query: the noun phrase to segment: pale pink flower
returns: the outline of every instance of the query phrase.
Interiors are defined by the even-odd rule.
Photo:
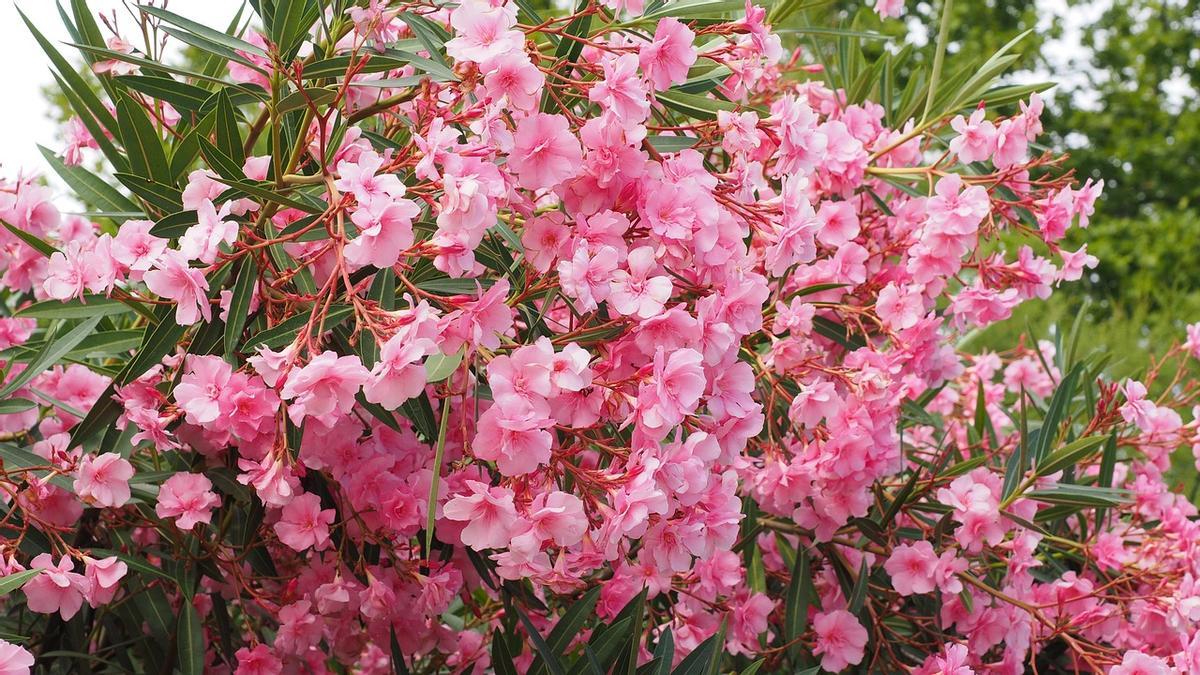
[[[472,452],[478,458],[495,462],[501,474],[508,476],[522,475],[532,472],[550,460],[553,437],[546,429],[553,427],[553,420],[524,403],[515,401],[504,405],[497,403],[480,416],[477,432],[472,445]]]
[[[612,273],[611,290],[607,302],[618,314],[631,315],[644,319],[653,317],[662,311],[666,302],[670,299],[674,287],[669,276],[663,275],[652,276],[658,267],[653,250],[649,247],[640,247],[629,252],[627,263],[628,271],[619,268]]]
[[[31,652],[20,646],[0,639],[0,675],[30,675],[36,660]]]
[[[462,543],[477,550],[506,547],[512,537],[512,530],[517,521],[512,491],[504,487],[492,487],[479,481],[467,480],[464,485],[470,491],[470,495],[457,495],[443,505],[443,516],[450,520],[468,522],[460,536]]]
[[[207,297],[208,283],[200,270],[190,268],[187,257],[178,251],[167,249],[155,264],[155,268],[145,273],[144,280],[150,291],[162,297],[176,302],[176,320],[179,325],[192,325],[202,316],[206,322],[211,321],[211,307]]]
[[[432,340],[425,338],[414,339],[403,332],[399,332],[384,344],[380,351],[380,359],[371,371],[369,380],[363,385],[364,396],[370,402],[377,403],[390,410],[396,409],[405,401],[419,395],[426,385],[426,368],[420,361],[424,357],[435,352],[437,348]]]
[[[646,76],[653,84],[656,90],[665,90],[676,84],[686,81],[688,72],[697,59],[697,54],[693,44],[696,35],[686,26],[676,19],[668,17],[660,20],[656,27],[653,41],[642,45],[639,49],[639,63]]]
[[[819,612],[813,618],[812,624],[816,636],[813,654],[821,656],[821,668],[830,672],[838,672],[851,665],[858,665],[863,659],[868,636],[867,631],[850,612],[840,609],[827,612]]]
[[[336,515],[333,509],[322,510],[319,496],[311,493],[305,493],[296,496],[283,507],[280,520],[274,524],[274,529],[281,542],[298,552],[302,552],[310,548],[320,551],[329,546],[329,525],[334,522]]]
[[[512,29],[516,24],[516,6],[495,6],[483,0],[467,0],[451,13],[450,21],[455,37],[446,43],[446,53],[460,61],[484,62],[504,54],[521,50],[525,41],[524,33]]]
[[[118,507],[124,505],[131,497],[128,481],[135,474],[133,465],[116,453],[110,452],[97,456],[85,455],[81,460],[73,486],[75,491],[83,501],[103,507]]]
[[[22,588],[27,600],[26,605],[30,611],[46,614],[59,613],[64,621],[69,620],[79,611],[84,601],[84,596],[89,590],[90,584],[84,575],[73,572],[74,566],[70,558],[64,555],[56,565],[49,553],[41,553],[31,561],[30,568],[43,570],[40,574],[29,581]]]
[[[883,566],[891,577],[893,587],[900,595],[931,593],[935,586],[934,572],[939,559],[928,541],[919,541],[914,544],[902,544],[896,547]]]
[[[288,407],[289,416],[295,424],[301,424],[306,417],[313,417],[330,427],[335,420],[335,414],[349,414],[355,403],[355,395],[371,374],[356,356],[338,356],[334,351],[325,351],[304,366],[290,371],[280,391],[281,397],[292,402]]]
[[[588,93],[589,99],[615,115],[626,124],[639,124],[649,116],[650,103],[646,86],[637,73],[638,59],[636,55],[627,53],[619,56],[606,55],[600,62],[603,72],[603,79],[592,86]]]
[[[114,555],[98,560],[88,557],[84,557],[85,569],[85,576],[88,582],[88,589],[84,594],[91,608],[97,608],[111,602],[119,589],[119,584],[129,570],[127,564]]]
[[[1125,652],[1121,663],[1113,667],[1108,671],[1108,675],[1173,675],[1176,671],[1163,659],[1146,654],[1138,650],[1130,650]]]
[[[149,234],[154,222],[146,220],[129,220],[122,224],[112,242],[111,251],[114,259],[130,270],[144,272],[150,269],[167,248],[168,240]]]
[[[178,473],[165,480],[159,491],[156,507],[156,514],[161,518],[174,518],[177,527],[183,530],[191,530],[198,523],[211,523],[212,509],[220,505],[221,499],[212,489],[212,483],[205,475],[197,473]]]
[[[492,100],[504,100],[518,110],[531,111],[537,107],[545,80],[543,73],[531,63],[528,56],[519,51],[512,51],[489,60],[480,66],[480,71],[485,73],[483,82],[484,88]]]
[[[187,422],[196,425],[204,425],[216,421],[221,414],[221,402],[227,397],[226,388],[232,375],[232,369],[229,363],[217,356],[188,356],[186,361],[188,369],[181,379],[174,392],[175,399],[180,409],[184,411]]]
[[[986,161],[996,149],[996,127],[985,118],[986,112],[982,107],[971,113],[970,119],[964,119],[962,115],[956,116],[951,122],[951,126],[959,135],[950,141],[950,151],[958,155],[961,162],[968,163]]]
[[[517,175],[518,182],[522,187],[532,190],[551,188],[573,177],[578,173],[583,157],[579,142],[570,129],[568,120],[561,115],[536,113],[523,119],[517,124],[513,148],[508,158],[508,168]]]
[[[220,251],[221,244],[230,244],[237,238],[238,224],[232,220],[222,220],[229,215],[230,203],[224,204],[219,213],[210,200],[203,200],[196,211],[198,220],[197,224],[190,226],[179,239],[179,251],[190,260],[197,259],[206,264],[212,264]]]
[[[351,215],[351,220],[360,232],[344,249],[345,258],[352,264],[360,267],[369,265],[382,269],[390,267],[398,261],[401,253],[413,245],[414,239],[411,221],[420,214],[420,208],[412,201],[405,199],[392,200],[386,197],[377,197],[359,206]]]
[[[239,649],[235,654],[238,665],[233,675],[276,675],[283,671],[283,663],[271,650],[267,645],[259,644],[252,649],[247,647]]]

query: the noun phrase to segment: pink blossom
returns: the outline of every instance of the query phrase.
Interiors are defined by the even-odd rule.
[[[652,42],[645,43],[639,48],[638,57],[641,68],[657,90],[665,90],[686,80],[688,71],[698,58],[693,43],[696,35],[686,26],[676,19],[668,17],[658,21]]]
[[[521,120],[517,125],[512,152],[509,156],[508,167],[514,172],[521,187],[533,190],[553,187],[577,175],[583,157],[579,142],[571,132],[568,121],[564,116],[541,113],[536,113]]]
[[[884,566],[892,580],[893,588],[902,595],[920,594],[932,592],[935,586],[934,574],[938,559],[931,544],[926,541],[919,541],[914,544],[901,544],[894,549]]]
[[[208,282],[200,271],[189,267],[187,258],[183,253],[167,249],[155,264],[155,269],[145,272],[144,281],[151,292],[177,303],[175,317],[179,325],[192,325],[202,316],[206,322],[211,321],[211,308],[206,293],[208,289]]]
[[[112,601],[119,589],[119,584],[128,571],[128,566],[116,556],[111,556],[98,560],[88,557],[84,557],[85,569],[88,586],[85,597],[92,608],[97,608]]]
[[[1125,652],[1121,664],[1113,667],[1108,671],[1109,675],[1171,675],[1175,672],[1164,659],[1149,655],[1137,650],[1130,650]]]
[[[29,675],[35,663],[35,658],[29,651],[22,647],[4,640],[0,640],[0,675]]]
[[[212,483],[205,475],[197,473],[178,473],[165,480],[159,491],[156,507],[156,514],[161,518],[174,518],[177,527],[183,530],[192,530],[197,523],[210,524],[213,508],[220,506],[221,498],[212,491]]]
[[[217,212],[212,202],[206,199],[199,204],[197,211],[198,223],[189,227],[179,239],[179,251],[188,259],[198,259],[206,264],[212,264],[215,260],[222,244],[231,244],[237,237],[238,225],[235,221],[222,219],[228,216],[230,203],[223,205],[221,211]]]
[[[114,259],[128,269],[142,272],[149,271],[168,246],[168,240],[149,234],[154,222],[146,220],[129,220],[122,224],[112,242],[111,251]]]
[[[329,525],[334,522],[337,513],[332,509],[321,510],[321,498],[311,493],[305,493],[296,496],[283,507],[279,522],[274,523],[274,529],[281,542],[298,552],[302,552],[310,548],[320,551],[329,546]]]
[[[604,78],[591,87],[588,93],[589,99],[615,115],[626,124],[636,124],[645,120],[649,114],[650,105],[646,87],[637,73],[638,57],[632,54],[624,54],[617,56],[606,56],[601,62]]]
[[[73,486],[80,498],[86,502],[104,507],[118,507],[124,505],[131,497],[128,481],[134,474],[134,467],[117,453],[108,452],[97,456],[85,455],[81,460]]]
[[[495,404],[480,416],[477,433],[472,444],[472,452],[480,459],[495,461],[500,472],[508,476],[522,475],[533,471],[550,460],[553,437],[546,429],[553,427],[553,420],[538,412],[527,404],[516,402],[503,405]]]
[[[481,65],[480,70],[485,73],[483,85],[493,100],[505,100],[516,109],[528,111],[534,110],[538,104],[545,77],[539,69],[533,65],[523,52],[513,51],[498,56]]]
[[[187,421],[192,424],[201,425],[212,423],[221,416],[221,403],[227,396],[226,389],[232,375],[232,368],[225,360],[215,356],[188,356],[187,361],[188,369],[181,379],[174,392],[176,401],[185,414]]]
[[[874,0],[874,11],[882,18],[892,18],[897,17],[902,13],[904,0]]]
[[[456,495],[443,506],[443,517],[456,521],[467,521],[467,525],[462,531],[460,537],[463,544],[477,550],[504,547],[509,543],[517,517],[514,506],[512,490],[504,487],[492,487],[479,481],[467,480],[464,486],[470,491],[469,495]]]
[[[618,252],[612,247],[604,246],[592,253],[585,247],[576,248],[573,257],[568,260],[560,260],[557,269],[564,294],[576,301],[575,307],[578,312],[589,312],[598,308],[598,303],[606,300],[611,292],[614,275],[618,265]]]
[[[274,675],[282,671],[283,664],[267,645],[259,644],[252,649],[247,647],[239,649],[235,655],[238,665],[234,675]]]
[[[968,163],[986,161],[996,149],[996,127],[986,119],[986,112],[982,107],[973,112],[968,120],[959,115],[951,121],[951,126],[959,135],[950,141],[950,151],[958,155],[961,162]]]
[[[377,197],[363,204],[351,214],[351,220],[360,232],[344,249],[345,258],[356,267],[370,265],[382,269],[392,266],[399,260],[401,253],[413,245],[412,220],[420,214],[420,208],[410,200],[404,199],[391,200],[386,197]]]
[[[338,356],[335,352],[325,351],[304,366],[290,371],[280,391],[281,397],[292,402],[288,407],[289,416],[295,424],[301,424],[306,417],[313,417],[328,426],[332,425],[335,414],[348,414],[355,404],[355,396],[361,386],[366,383],[370,375],[357,356]]]
[[[819,612],[813,618],[812,623],[816,638],[812,654],[821,656],[821,668],[830,672],[839,672],[848,666],[859,664],[863,659],[868,636],[867,631],[850,612],[843,610],[834,610],[827,612]]]
[[[450,22],[456,36],[446,44],[446,52],[454,59],[481,63],[510,52],[518,51],[524,46],[525,37],[523,33],[511,29],[516,25],[516,5],[495,6],[483,0],[467,0],[451,13]]]
[[[645,319],[660,313],[673,292],[673,285],[669,276],[663,275],[651,276],[657,267],[653,251],[648,247],[640,247],[630,252],[627,261],[628,270],[618,269],[613,271],[608,303],[618,313],[624,315],[632,315]]]
[[[84,596],[90,589],[90,583],[84,575],[73,572],[74,566],[69,557],[63,556],[56,565],[49,553],[41,553],[31,561],[30,568],[43,570],[40,574],[29,581],[22,588],[27,600],[26,605],[30,611],[46,614],[59,613],[63,620],[70,620],[82,607]]]

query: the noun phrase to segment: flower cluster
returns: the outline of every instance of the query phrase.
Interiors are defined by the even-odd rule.
[[[450,8],[372,0],[341,14],[263,17],[263,33],[220,37],[160,8],[147,9],[146,29],[182,35],[228,60],[228,72],[171,78],[122,40],[86,50],[117,105],[82,108],[57,171],[98,214],[65,217],[43,185],[27,177],[0,186],[0,268],[8,316],[0,317],[3,575],[25,584],[5,605],[97,627],[96,653],[132,644],[129,669],[162,669],[179,660],[217,672],[398,672],[408,665],[465,672],[542,670],[557,661],[676,665],[689,655],[800,668],[1021,673],[1030,662],[1130,673],[1200,670],[1200,553],[1195,510],[1162,477],[1173,449],[1200,437],[1175,411],[1191,398],[1151,399],[1154,382],[1098,383],[1099,368],[1049,344],[967,358],[953,348],[958,332],[993,323],[1097,263],[1086,251],[1059,247],[1069,227],[1087,227],[1102,183],[1073,184],[1055,157],[1034,152],[1043,105],[1030,87],[1014,111],[968,99],[945,111],[885,106],[835,86],[771,31],[763,8],[701,2],[675,12],[633,1],[589,2],[549,20],[516,2],[466,0]],[[22,647],[0,643],[0,672],[27,672],[33,658]],[[78,166],[101,154],[130,196]],[[897,15],[901,3],[877,0],[879,15]]]

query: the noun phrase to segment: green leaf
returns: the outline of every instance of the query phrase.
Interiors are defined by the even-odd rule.
[[[129,159],[131,172],[136,175],[158,182],[169,182],[171,178],[169,166],[161,137],[146,110],[129,96],[122,93],[116,103],[118,128],[123,147]]]
[[[271,328],[259,332],[243,344],[241,351],[246,352],[253,351],[255,347],[262,345],[273,349],[286,346],[294,341],[299,332],[309,322],[309,316],[308,312],[302,312],[283,321]],[[333,305],[326,314],[324,324],[324,330],[330,330],[339,325],[354,313],[353,307],[348,305]]]
[[[684,659],[674,671],[672,675],[715,675],[720,664],[724,649],[726,626],[725,620],[722,620],[721,626],[716,633],[704,641]]]
[[[29,581],[41,573],[42,569],[31,569],[0,577],[0,597],[5,596],[21,588]]]
[[[1032,456],[1034,467],[1039,466],[1048,454],[1051,446],[1056,438],[1058,428],[1065,417],[1070,403],[1074,396],[1075,386],[1083,368],[1083,364],[1076,364],[1062,380],[1052,396],[1048,406],[1046,415],[1037,437],[1037,441],[1032,448]]]
[[[216,136],[216,147],[238,167],[235,174],[244,178],[241,168],[246,159],[243,143],[238,124],[238,115],[230,97],[227,89],[221,89],[216,95],[216,104],[213,112],[214,118],[214,132]]]
[[[1081,438],[1049,454],[1035,469],[1035,474],[1040,477],[1049,475],[1072,466],[1094,453],[1096,448],[1107,440],[1106,436],[1097,435]]]
[[[514,605],[514,609],[525,628],[535,650],[539,656],[542,668],[548,669],[551,675],[565,675],[565,671],[558,657],[558,653],[552,649],[542,637],[536,627],[521,608]],[[534,667],[530,667],[530,673],[534,673]],[[538,665],[536,660],[534,666]]]
[[[517,671],[514,665],[516,662],[511,653],[507,643],[503,636],[498,629],[494,629],[492,633],[492,648],[491,652],[492,660],[492,666],[497,675],[518,675]]]
[[[98,295],[87,295],[82,299],[73,299],[68,301],[50,300],[40,301],[15,312],[13,316],[44,319],[65,319],[86,318],[94,316],[107,316],[124,313],[130,311],[130,307],[117,300]]]
[[[23,398],[12,398],[10,399],[0,400],[0,415],[5,414],[10,414],[19,413],[37,407],[37,403]]]
[[[452,375],[457,369],[461,363],[463,358],[463,351],[460,350],[454,354],[449,356],[439,353],[434,354],[428,357],[425,363],[426,375],[427,382],[438,382],[444,380]]]
[[[57,250],[54,246],[34,235],[24,231],[6,222],[3,222],[4,227],[15,236],[16,236],[32,248],[46,257],[51,257]]]
[[[566,611],[552,630],[546,641],[548,647],[556,658],[560,658],[565,654],[568,647],[584,627],[588,619],[592,617],[594,608],[599,597],[600,587],[596,586],[589,590]],[[529,671],[529,675],[537,675],[546,669],[546,659],[540,656],[533,661]]]
[[[54,364],[77,345],[86,337],[93,332],[96,326],[103,317],[98,315],[85,320],[61,337],[55,337],[40,355],[24,369],[10,380],[7,385],[0,389],[0,398],[4,398]]]
[[[180,610],[177,640],[178,652],[178,665],[182,675],[203,675],[205,663],[205,641],[203,625],[195,605],[185,597]]]
[[[246,323],[258,278],[257,264],[252,256],[244,256],[240,264],[230,300],[224,335],[224,346],[226,354],[233,354],[240,341],[242,333]]]
[[[137,195],[164,213],[174,213],[182,210],[182,192],[175,187],[138,175],[118,172],[113,175],[124,185]],[[170,172],[169,166],[165,171]]]
[[[719,111],[734,111],[739,107],[733,103],[696,94],[691,94],[673,89],[661,92],[656,95],[659,101],[668,107],[682,113],[690,118],[705,120],[715,120]]]
[[[681,136],[659,135],[652,135],[646,139],[655,150],[661,153],[668,154],[679,152],[685,149],[693,147],[701,140],[695,137]]]
[[[143,5],[139,5],[138,9],[143,12],[159,18],[168,23],[183,29],[208,41],[222,46],[231,51],[240,51],[264,57],[268,55],[262,49],[248,42],[196,22],[161,8]]]
[[[268,25],[270,38],[278,47],[283,61],[290,61],[297,53],[313,25],[319,17],[320,7],[316,0],[279,0],[275,4],[274,13]]]
[[[1026,492],[1023,496],[1044,503],[1085,507],[1110,507],[1129,502],[1131,498],[1127,490],[1068,484],[1060,484],[1047,488]]]
[[[95,174],[80,166],[69,167],[52,151],[42,146],[38,146],[45,160],[84,203],[104,211],[117,213],[140,212],[141,208]],[[122,222],[126,218],[114,216],[115,221]]]
[[[169,103],[178,110],[182,112],[193,112],[198,113],[212,94],[208,90],[191,84],[178,81],[168,77],[137,75],[123,75],[116,78],[118,82],[134,90],[147,95],[157,100]]]
[[[784,644],[795,642],[807,628],[808,608],[813,596],[808,549],[801,543],[798,547],[785,599],[785,615],[783,639]],[[794,655],[799,651],[799,644],[793,644],[788,651]]]
[[[258,184],[253,182],[232,180],[218,176],[217,180],[248,195],[269,201],[283,206],[297,209],[312,214],[322,214],[328,206],[318,200],[304,201],[282,195],[266,187],[267,183]]]
[[[737,0],[682,0],[677,2],[668,2],[634,20],[637,23],[644,23],[666,17],[670,17],[682,20],[687,19],[716,19],[725,18],[742,12],[745,8],[745,2]]]

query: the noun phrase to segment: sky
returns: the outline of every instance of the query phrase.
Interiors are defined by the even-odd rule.
[[[78,53],[71,47],[61,44],[69,39],[53,0],[0,0],[0,63],[4,64],[5,99],[0,106],[0,174],[11,178],[22,170],[44,173],[49,170],[37,147],[38,143],[57,151],[60,146],[58,125],[50,118],[50,107],[42,93],[44,87],[53,82],[47,58],[20,18],[17,7],[21,9],[35,26],[67,57],[78,62]],[[207,25],[225,28],[243,0],[169,0],[167,6],[172,11]],[[135,25],[122,0],[88,0],[88,5],[98,13],[112,16],[115,10],[119,26],[126,32]]]
[[[70,58],[77,59],[73,48],[60,44],[69,40],[53,0],[0,0],[0,63],[4,63],[6,100],[0,108],[0,176],[13,177],[20,171],[45,173],[49,170],[37,148],[38,143],[57,151],[61,145],[58,126],[50,117],[50,107],[42,93],[44,87],[52,82],[47,60],[38,45],[19,18],[16,7],[20,7],[35,25]],[[1052,61],[1065,65],[1054,73],[1025,73],[1021,80],[1061,80],[1073,71],[1067,65],[1070,54],[1078,55],[1080,30],[1111,0],[1101,0],[1068,8],[1066,0],[1039,0],[1045,11],[1065,16],[1066,36],[1047,47]],[[172,11],[210,26],[223,30],[243,0],[161,0]],[[134,25],[123,0],[88,0],[88,4],[97,12],[116,17],[125,34],[130,34]]]

